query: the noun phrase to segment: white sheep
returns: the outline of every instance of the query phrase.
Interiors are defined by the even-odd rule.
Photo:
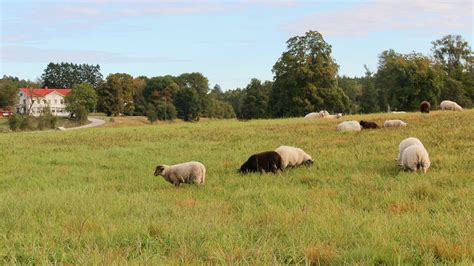
[[[166,181],[178,186],[182,183],[195,184],[204,184],[205,180],[205,174],[206,170],[204,165],[201,162],[191,161],[187,162],[170,166],[162,164],[158,165],[154,173],[155,176],[162,175]]]
[[[359,123],[359,122],[353,120],[351,121],[346,121],[342,122],[337,126],[337,130],[340,131],[361,131],[361,127]]]
[[[404,150],[402,156],[402,166],[406,169],[408,169],[415,172],[419,169],[422,169],[425,174],[430,166],[431,163],[429,157],[428,153],[424,146],[420,145],[411,145]]]
[[[412,145],[419,145],[423,146],[422,142],[417,138],[413,137],[409,137],[401,141],[399,145],[399,151],[398,160],[399,165],[402,165],[402,155],[404,150],[408,147]]]
[[[447,100],[445,100],[440,103],[440,106],[443,111],[444,110],[461,111],[463,110],[463,108],[455,102]]]
[[[322,114],[322,117],[329,116],[330,115],[328,111],[324,110],[323,110],[318,113]]]
[[[288,146],[280,146],[274,151],[279,154],[282,159],[282,164],[283,168],[285,168],[289,166],[294,166],[292,167],[298,166],[303,164],[307,165],[311,165],[313,162],[313,158],[301,149],[296,147]]]
[[[315,119],[320,118],[322,117],[320,113],[316,112],[310,112],[312,113],[308,113],[307,116],[306,114],[304,118],[307,119]]]
[[[325,118],[334,118],[329,116],[331,115],[325,110],[323,110],[319,112],[312,112],[307,114],[304,118],[310,119]]]
[[[384,123],[384,127],[406,127],[407,125],[407,123],[401,120],[386,120]]]

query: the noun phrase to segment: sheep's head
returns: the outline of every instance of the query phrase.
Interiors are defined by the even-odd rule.
[[[155,170],[154,175],[155,176],[163,175],[164,172],[166,168],[166,165],[158,165]]]
[[[309,166],[313,164],[315,162],[311,159],[308,159],[304,161],[304,165]]]
[[[238,172],[242,174],[248,173],[250,170],[249,165],[248,167],[248,162],[245,162],[240,168],[239,170],[238,168]]]

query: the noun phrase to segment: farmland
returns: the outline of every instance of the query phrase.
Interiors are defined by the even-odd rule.
[[[339,120],[305,120],[301,118],[245,121],[231,120],[208,120],[195,123],[176,123],[149,125],[137,122],[118,127],[108,126],[67,132],[9,133],[0,135],[2,161],[0,168],[0,264],[16,263],[115,264],[131,263],[152,264],[204,263],[227,264],[351,263],[376,264],[472,263],[474,259],[474,133],[474,109],[457,112],[353,115]],[[239,175],[236,170],[251,154],[266,150],[272,150],[283,144],[301,147],[314,157],[314,166],[291,169],[278,174],[259,174]],[[206,184],[202,186],[184,185],[177,188],[152,174],[157,163],[172,164],[190,160],[199,160],[207,166]],[[396,164],[399,142],[410,135],[421,139],[429,152],[432,165],[427,174],[403,172]],[[338,122],[352,120],[372,120],[382,125],[385,119],[401,119],[409,123],[407,128],[369,130],[356,133],[342,133],[334,131]]]

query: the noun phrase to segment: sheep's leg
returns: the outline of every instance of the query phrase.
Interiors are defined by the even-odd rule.
[[[174,187],[179,187],[180,186],[180,182],[176,180],[177,181],[175,181],[172,183],[176,186]]]

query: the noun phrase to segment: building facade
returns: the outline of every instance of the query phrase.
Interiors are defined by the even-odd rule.
[[[48,108],[54,116],[65,117],[69,116],[71,114],[66,111],[66,107],[64,97],[70,93],[71,89],[50,89],[46,88],[42,89],[28,88],[20,88],[19,91],[18,103],[16,107],[17,113],[24,114],[28,114],[35,116],[40,116],[44,109],[44,108]]]

